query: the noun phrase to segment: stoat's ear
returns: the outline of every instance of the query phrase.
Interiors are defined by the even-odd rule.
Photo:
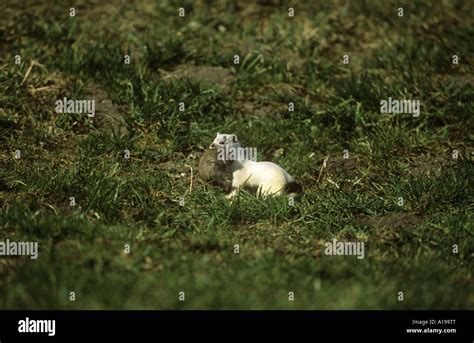
[[[232,139],[233,143],[238,143],[238,139],[236,135],[233,135]]]

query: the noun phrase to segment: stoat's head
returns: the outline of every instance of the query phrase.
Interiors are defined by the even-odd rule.
[[[210,146],[210,148],[218,148],[226,146],[227,147],[232,146],[236,147],[240,147],[241,146],[239,141],[236,135],[234,134],[225,134],[217,133],[216,137]]]

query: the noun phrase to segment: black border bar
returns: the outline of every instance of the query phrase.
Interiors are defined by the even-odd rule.
[[[0,315],[0,343],[21,342],[36,342],[93,341],[101,336],[111,342],[127,341],[133,342],[142,337],[139,341],[147,341],[144,337],[155,337],[151,341],[170,340],[164,337],[181,337],[189,333],[193,339],[216,339],[222,342],[226,335],[238,337],[254,337],[256,332],[268,339],[273,336],[280,338],[285,334],[294,336],[292,341],[319,341],[324,337],[339,339],[369,339],[377,341],[384,341],[390,338],[394,338],[404,342],[474,342],[474,318],[473,311],[293,311],[196,311],[192,310],[148,311],[135,311],[121,310],[111,311],[69,310],[47,311],[1,310]],[[55,320],[55,336],[51,337],[44,333],[18,333],[19,321],[27,318],[38,320]],[[457,333],[407,333],[407,329],[455,329]],[[417,324],[421,321],[427,321],[425,325]],[[217,332],[224,330],[224,337]]]

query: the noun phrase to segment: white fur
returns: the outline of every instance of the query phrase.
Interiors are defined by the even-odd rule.
[[[249,160],[235,160],[230,164],[229,169],[232,174],[232,192],[226,197],[231,198],[235,196],[239,188],[256,189],[259,195],[280,195],[284,190],[285,185],[295,181],[291,175],[278,165],[272,162],[257,162]],[[241,147],[240,143],[236,135],[232,134],[220,134],[219,132],[210,147],[215,148]]]

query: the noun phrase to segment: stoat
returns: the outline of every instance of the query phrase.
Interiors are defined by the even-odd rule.
[[[236,156],[236,158],[225,162],[229,163],[228,169],[232,176],[232,189],[227,198],[233,198],[240,187],[251,190],[256,190],[258,194],[266,196],[269,195],[279,195],[285,193],[292,197],[300,195],[302,191],[302,187],[297,183],[291,175],[278,165],[272,162],[257,162],[241,156],[239,149],[242,149],[240,142],[235,134],[222,134],[218,133],[210,147],[218,151],[217,160],[223,160],[222,156]]]

